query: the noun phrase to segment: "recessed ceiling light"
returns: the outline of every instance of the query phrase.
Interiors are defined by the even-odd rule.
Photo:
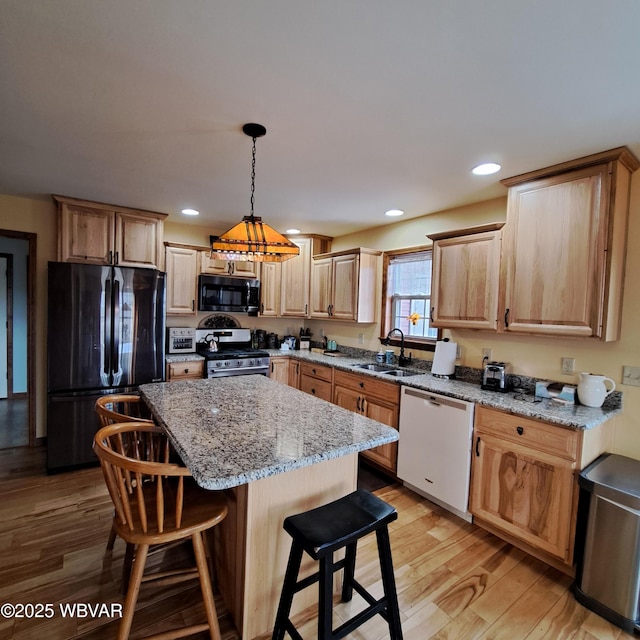
[[[472,173],[476,175],[489,175],[497,172],[501,169],[501,165],[494,163],[484,163],[477,166],[472,169]]]
[[[299,229],[291,228],[292,229],[288,229],[284,232],[287,234],[293,235],[295,234],[299,234],[300,232],[300,230]]]
[[[392,217],[400,216],[404,214],[404,211],[397,209],[392,209],[385,212],[386,217],[387,216]]]
[[[192,216],[198,216],[200,212],[194,209],[186,208],[181,210],[181,213],[185,215]]]

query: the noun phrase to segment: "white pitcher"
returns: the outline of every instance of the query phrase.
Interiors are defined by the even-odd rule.
[[[613,380],[604,376],[584,372],[579,374],[579,383],[577,389],[579,401],[584,405],[591,407],[601,407],[606,397],[615,390],[615,384]],[[611,387],[608,391],[605,382],[611,383]]]

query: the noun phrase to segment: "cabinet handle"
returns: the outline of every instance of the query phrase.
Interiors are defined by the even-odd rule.
[[[312,368],[312,372],[315,376],[316,374],[316,369],[314,368]]]
[[[433,323],[434,321],[434,317],[433,315],[435,307],[431,307],[430,316],[430,322]]]
[[[518,435],[523,435],[524,431],[524,428],[522,426],[518,426],[516,429]]]
[[[312,388],[311,391],[314,396],[316,393],[316,392],[315,388]]]
[[[480,440],[480,436],[477,436],[475,450],[477,458],[478,457],[480,456],[479,448]]]
[[[362,380],[360,383],[359,381],[359,386],[362,388],[364,388],[365,384]]]
[[[261,314],[264,314],[264,303],[261,303]]]
[[[195,299],[193,299],[192,302],[192,311],[195,311]]]
[[[361,407],[360,405],[361,401],[361,397],[358,396],[357,401],[357,410],[360,411],[361,411]]]
[[[308,313],[308,304],[305,304],[305,309],[304,314],[307,315]]]
[[[508,319],[510,309],[508,308],[507,307],[505,311],[504,322],[505,328],[508,328],[509,324]]]
[[[185,374],[188,374],[189,373],[189,369],[187,368],[185,368],[184,371]]]
[[[274,364],[272,361],[271,366],[271,371],[273,374],[274,370]]]
[[[115,253],[115,265],[118,265],[119,261],[119,253],[117,250]]]
[[[111,249],[109,252],[109,256],[108,260],[109,264],[113,264],[113,252]]]

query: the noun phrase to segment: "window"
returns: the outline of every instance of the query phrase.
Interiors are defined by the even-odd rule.
[[[394,328],[399,328],[405,335],[405,344],[414,348],[432,349],[439,332],[429,324],[430,310],[432,249],[421,249],[409,251],[389,253],[385,254],[386,289],[385,294],[385,320],[383,328],[383,337]],[[401,337],[397,334],[391,338],[397,338]]]

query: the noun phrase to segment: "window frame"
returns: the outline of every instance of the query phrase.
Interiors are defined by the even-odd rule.
[[[392,297],[388,290],[389,282],[388,273],[391,260],[396,257],[429,251],[433,252],[433,244],[416,247],[389,251],[385,251],[383,255],[382,304],[381,326],[380,324],[381,333],[379,340],[385,339],[389,331],[394,328],[391,323],[392,309]],[[442,340],[442,329],[438,328],[436,338],[422,339],[416,339],[415,336],[405,336],[404,343],[404,347],[424,351],[435,351],[436,340]],[[396,347],[400,347],[401,343],[400,337],[395,334],[389,338],[389,344]]]

